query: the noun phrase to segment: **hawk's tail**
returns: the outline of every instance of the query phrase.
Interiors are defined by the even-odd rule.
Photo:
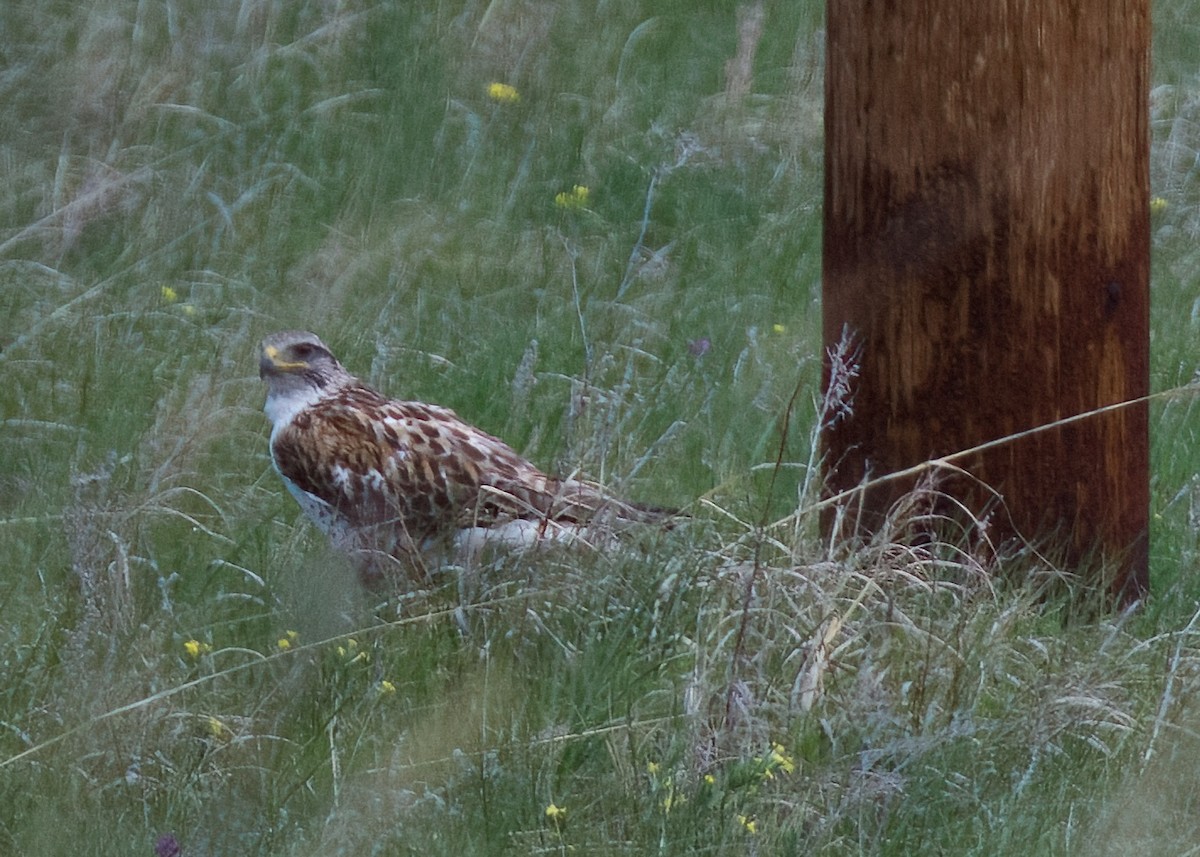
[[[662,506],[627,501],[616,498],[594,483],[569,479],[559,483],[548,508],[544,511],[551,520],[570,522],[576,524],[609,523],[629,523],[664,526],[669,529],[683,514],[680,510]]]

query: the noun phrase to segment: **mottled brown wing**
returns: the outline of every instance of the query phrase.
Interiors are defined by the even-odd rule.
[[[388,400],[367,387],[353,386],[300,412],[274,439],[271,450],[280,472],[298,487],[329,503],[357,527],[397,520],[415,542],[469,525],[486,527],[516,518],[586,519],[601,500],[589,490],[563,490],[567,484],[545,475],[502,441],[462,421],[453,411],[419,403]]]

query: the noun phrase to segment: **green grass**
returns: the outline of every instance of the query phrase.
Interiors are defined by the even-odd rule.
[[[0,6],[0,369],[0,854],[147,854],[168,834],[190,855],[435,854],[965,854],[1182,853],[1195,844],[1197,622],[1200,497],[1194,403],[1184,390],[1155,404],[1153,601],[1139,614],[1078,620],[1065,596],[1043,596],[1061,574],[1027,556],[1001,571],[964,546],[905,547],[903,517],[892,538],[836,557],[817,539],[809,464],[819,378],[822,3],[769,4],[748,96],[727,91],[724,65],[740,47],[734,4],[522,2],[480,4],[112,3]],[[616,553],[519,556],[387,606],[371,602],[298,511],[270,467],[254,346],[263,334],[290,326],[316,330],[352,369],[392,394],[448,404],[553,470],[584,470],[639,500],[690,507],[692,521]],[[1153,185],[1166,204],[1154,215],[1154,389],[1185,386],[1194,374],[1200,190],[1194,3],[1162,0],[1157,16]],[[518,101],[489,98],[491,82],[515,86]],[[583,206],[555,202],[577,185],[588,188]]]

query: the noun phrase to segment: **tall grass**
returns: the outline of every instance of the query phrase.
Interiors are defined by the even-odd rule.
[[[1084,587],[1031,552],[1000,567],[985,541],[924,544],[919,495],[875,542],[840,551],[820,542],[812,508],[818,481],[812,436],[832,404],[818,401],[822,4],[548,3],[140,3],[117,0],[96,5],[10,4],[1,8],[0,370],[0,854],[1025,853],[1181,853],[1194,844],[1196,624],[1197,488],[1192,399],[1181,392],[1156,404],[1154,598],[1141,612],[1079,621],[1065,609]],[[589,473],[636,499],[688,507],[693,517],[670,533],[647,533],[620,551],[502,557],[474,574],[448,569],[431,589],[375,604],[297,511],[269,465],[253,347],[262,334],[290,326],[317,330],[351,368],[392,394],[440,402],[508,440],[546,468]],[[1194,373],[1195,79],[1189,3],[1160,3],[1155,128],[1154,387],[1184,386]]]

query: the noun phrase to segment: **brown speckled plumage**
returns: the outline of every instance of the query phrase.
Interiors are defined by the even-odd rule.
[[[417,402],[390,400],[347,373],[314,334],[290,331],[269,336],[262,344],[260,374],[268,383],[267,415],[272,419],[271,454],[276,467],[306,512],[344,549],[386,554],[424,568],[422,555],[432,547],[449,545],[464,533],[512,531],[517,521],[524,540],[578,533],[601,520],[652,522],[666,517],[666,512],[615,500],[591,482],[547,476],[501,440],[463,421],[449,409]]]

